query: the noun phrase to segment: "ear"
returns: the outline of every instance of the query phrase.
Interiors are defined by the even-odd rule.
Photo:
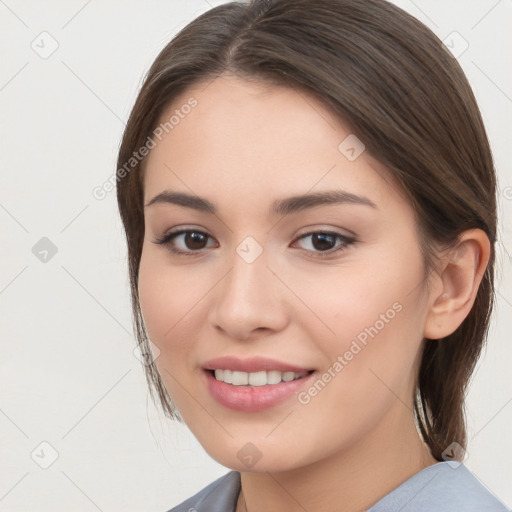
[[[428,339],[439,339],[450,335],[457,329],[469,313],[473,305],[482,279],[490,259],[490,242],[485,232],[479,229],[473,229],[464,232],[461,236],[458,245],[442,256],[440,263],[438,284],[432,290],[424,330],[424,337]]]

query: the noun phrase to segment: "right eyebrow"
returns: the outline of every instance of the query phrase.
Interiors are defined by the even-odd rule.
[[[167,204],[173,204],[211,213],[216,213],[216,208],[211,202],[204,198],[197,196],[184,193],[169,191],[171,190],[166,190],[153,197],[144,207],[148,207],[154,204],[162,203]]]

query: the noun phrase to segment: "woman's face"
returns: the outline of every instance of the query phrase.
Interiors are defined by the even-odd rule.
[[[425,291],[424,270],[412,209],[384,168],[365,151],[361,142],[323,104],[305,93],[274,86],[259,86],[225,75],[184,92],[164,114],[163,123],[175,115],[148,156],[144,179],[145,235],[139,274],[140,303],[149,338],[160,349],[156,364],[168,391],[187,425],[209,454],[225,466],[240,470],[277,471],[301,467],[336,454],[346,454],[365,445],[375,447],[400,434],[400,425],[412,422],[412,399],[429,299]]]

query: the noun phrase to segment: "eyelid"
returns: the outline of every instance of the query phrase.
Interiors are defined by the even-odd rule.
[[[204,235],[210,240],[214,240],[218,243],[215,238],[206,231],[201,228],[200,229],[190,226],[181,226],[183,227],[174,228],[167,231],[161,236],[155,236],[153,243],[164,246],[169,252],[180,255],[190,255],[192,256],[201,254],[204,249],[194,250],[184,250],[171,247],[171,242],[180,235],[192,232]]]
[[[173,228],[172,228],[164,232],[162,236],[156,237],[156,239],[161,240],[167,239],[174,235],[175,236],[185,233],[189,232],[193,232],[203,234],[208,236],[211,238],[215,238],[209,234],[207,230],[203,228],[199,228],[195,226],[190,225],[185,225]]]
[[[300,234],[296,236],[294,240],[298,240],[303,238],[309,236],[316,234],[324,234],[333,235],[341,238],[347,240],[355,240],[356,237],[352,235],[347,235],[331,229],[325,229],[319,228],[321,229],[314,229]]]
[[[325,251],[311,251],[306,249],[302,249],[306,252],[313,255],[313,257],[324,258],[343,252],[348,249],[348,247],[358,242],[357,237],[347,235],[331,229],[323,229],[319,228],[308,231],[297,236],[292,243],[292,245],[303,239],[316,234],[325,234],[334,236],[336,239],[341,240],[341,243],[333,248]]]
[[[327,225],[317,224],[313,224],[302,228],[297,231],[295,235],[297,238],[306,234],[318,233],[320,232],[325,233],[329,233],[338,235],[348,239],[357,239],[357,236],[355,232],[346,228],[336,227]]]

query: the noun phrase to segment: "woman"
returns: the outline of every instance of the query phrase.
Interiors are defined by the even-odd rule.
[[[118,158],[118,202],[127,237],[133,309],[139,345],[147,358],[147,382],[169,417],[184,421],[211,457],[233,470],[172,511],[345,511],[508,510],[461,464],[467,437],[463,407],[466,387],[486,337],[492,308],[496,229],[496,179],[487,138],[473,94],[456,60],[424,25],[389,3],[377,0],[254,0],[248,4],[234,2],[212,9],[185,27],[159,55],[150,70],[128,121]],[[150,339],[161,355],[152,360]]]

